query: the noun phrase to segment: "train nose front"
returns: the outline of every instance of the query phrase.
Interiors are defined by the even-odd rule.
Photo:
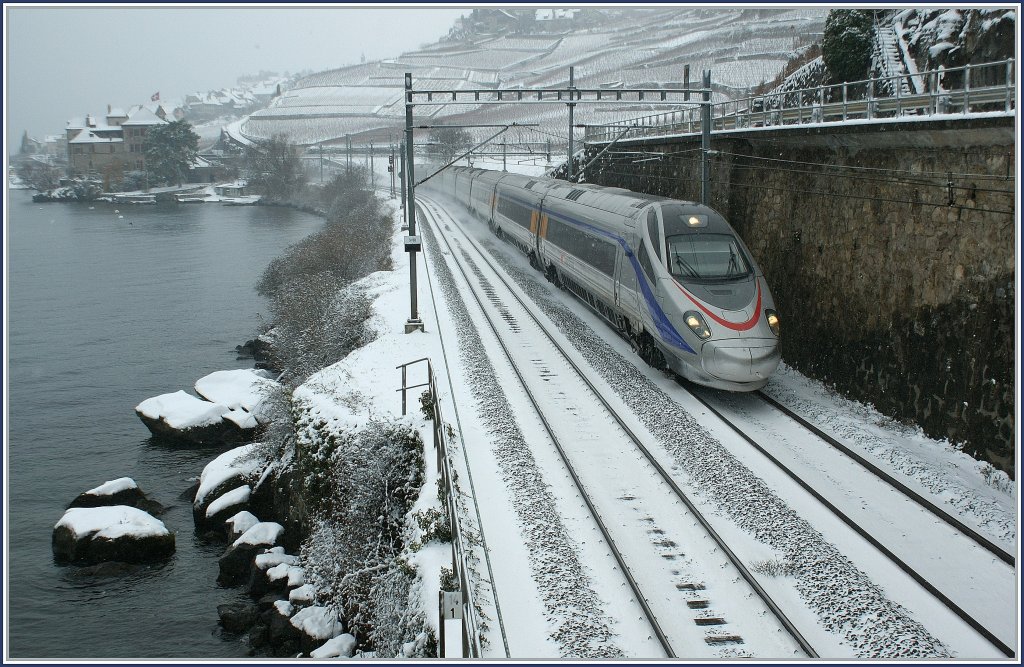
[[[737,339],[729,340],[709,341],[703,345],[701,351],[702,365],[705,371],[715,377],[732,382],[754,382],[767,379],[775,372],[780,361],[780,354],[776,339]]]

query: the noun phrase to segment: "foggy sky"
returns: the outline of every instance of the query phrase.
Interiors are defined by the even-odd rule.
[[[445,36],[460,15],[470,13],[471,7],[312,5],[241,5],[229,7],[188,6],[74,6],[52,7],[5,5],[5,118],[8,153],[17,152],[23,130],[37,138],[61,133],[70,118],[106,114],[107,103],[125,110],[135,104],[149,103],[151,94],[159,92],[162,101],[182,98],[186,93],[233,87],[238,77],[266,70],[278,72],[319,71],[357,63],[364,54],[367,61],[394,57]]]

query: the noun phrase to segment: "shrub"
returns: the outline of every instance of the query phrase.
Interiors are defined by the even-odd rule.
[[[455,577],[454,570],[453,568],[442,566],[440,570],[440,580],[439,584],[440,590],[452,592],[459,590],[459,584]]]
[[[372,421],[358,431],[333,432],[326,422],[319,421],[300,428],[298,468],[304,477],[303,488],[306,502],[317,518],[302,547],[301,556],[311,582],[345,618],[348,628],[362,644],[388,655],[397,639],[379,624],[402,617],[404,627],[416,626],[416,614],[409,610],[408,591],[415,577],[400,556],[405,548],[405,519],[420,491],[424,475],[423,446],[418,433],[406,424]]]
[[[443,542],[450,542],[452,538],[452,533],[449,518],[447,514],[443,509],[433,508],[429,508],[421,511],[416,512],[413,516],[421,530],[422,534],[420,539],[422,543],[427,543],[435,540]]]
[[[420,397],[420,408],[425,420],[432,421],[434,416],[434,401],[430,390],[425,390]]]
[[[285,253],[270,263],[257,285],[257,292],[269,300],[275,337],[274,346],[275,363],[289,372],[285,380],[296,386],[315,372],[339,360],[367,340],[362,324],[371,314],[371,301],[350,284],[372,272],[390,268],[392,221],[357,169],[349,174],[337,176],[324,190],[317,204],[327,210],[328,220],[322,230],[289,247]]]

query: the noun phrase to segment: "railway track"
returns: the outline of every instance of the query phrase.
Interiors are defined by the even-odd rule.
[[[1015,623],[1011,619],[996,631],[988,625],[998,623],[999,611],[992,609],[992,600],[981,601],[973,590],[964,590],[961,577],[983,579],[982,589],[1005,595],[1015,589],[1014,556],[940,508],[934,503],[868,461],[854,451],[763,392],[753,395],[771,410],[798,424],[819,442],[827,443],[838,455],[846,458],[875,478],[890,492],[915,505],[920,510],[907,516],[929,515],[937,518],[941,525],[954,531],[957,537],[946,536],[948,546],[939,559],[952,560],[954,548],[961,557],[961,567],[943,568],[945,574],[937,573],[934,563],[923,557],[938,554],[920,554],[893,540],[891,534],[883,535],[877,524],[872,528],[865,527],[865,517],[856,518],[830,493],[831,479],[822,480],[784,461],[785,448],[766,443],[778,438],[754,433],[753,429],[728,415],[720,400],[713,398],[716,393],[686,384],[686,390],[730,429],[760,453],[865,540],[1007,657],[1015,657],[1015,651],[1010,645],[1014,640]],[[931,529],[926,519],[915,520],[914,530]],[[986,554],[1002,564],[986,563]],[[873,495],[874,502],[881,502],[880,495]],[[731,397],[737,401],[746,401],[746,397]],[[1000,605],[1000,609],[1012,609],[1012,606]],[[959,572],[957,578],[948,575]],[[970,546],[957,543],[969,542]],[[901,530],[910,530],[904,525]]]
[[[713,656],[716,646],[743,644],[744,638],[716,608],[715,595],[737,600],[755,593],[790,639],[784,643],[810,657],[818,657],[815,650],[686,495],[636,432],[638,426],[621,417],[600,388],[581,368],[579,358],[555,328],[533,312],[519,292],[468,235],[430,199],[420,197],[420,209],[451,256],[459,258],[452,268],[461,274],[501,354],[507,360],[564,467],[602,535],[616,563],[666,656]],[[726,554],[726,564],[738,575],[732,579],[715,574],[715,585],[709,587],[705,570],[689,563],[702,560],[704,552]],[[707,537],[714,543],[710,550],[702,545]]]

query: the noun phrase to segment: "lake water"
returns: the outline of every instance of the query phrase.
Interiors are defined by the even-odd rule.
[[[224,545],[202,543],[194,534],[188,491],[206,464],[223,449],[178,449],[153,441],[132,408],[145,398],[182,389],[191,392],[195,380],[217,370],[252,367],[252,360],[236,360],[234,347],[255,335],[263,302],[253,288],[265,266],[288,246],[322,227],[320,218],[286,208],[205,204],[132,205],[32,203],[30,191],[10,191],[5,244],[7,277],[8,407],[5,476],[6,578],[9,606],[5,614],[10,658],[242,658],[247,654],[240,640],[220,633],[216,605],[244,598],[242,590],[217,587],[216,578]],[[160,518],[176,536],[177,553],[168,561],[125,576],[84,576],[80,567],[55,565],[50,544],[53,527],[71,500],[81,492],[121,476],[132,476],[143,490],[170,509]]]

